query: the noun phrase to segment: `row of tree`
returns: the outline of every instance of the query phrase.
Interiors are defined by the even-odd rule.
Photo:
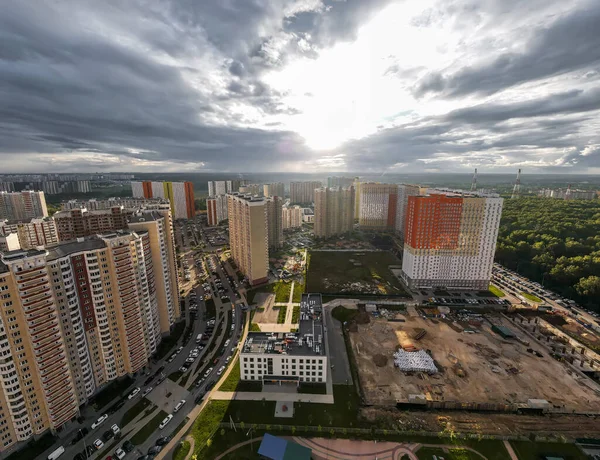
[[[562,200],[538,198],[505,199],[496,253],[496,261],[528,277],[541,283],[545,286],[590,308],[600,311],[600,200]]]

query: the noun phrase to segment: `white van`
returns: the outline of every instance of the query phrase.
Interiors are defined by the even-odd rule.
[[[197,335],[196,342],[198,345],[202,340],[203,334],[201,333]]]
[[[172,420],[173,416],[174,415],[170,414],[163,420],[159,426],[159,429],[162,429]]]
[[[61,446],[51,453],[49,455],[47,458],[49,460],[55,460],[61,456],[65,451],[64,447],[62,446]]]

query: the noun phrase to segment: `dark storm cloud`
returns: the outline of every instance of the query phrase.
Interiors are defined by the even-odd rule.
[[[576,10],[557,19],[549,25],[538,30],[534,29],[531,41],[526,44],[526,49],[520,53],[502,53],[486,63],[477,63],[456,72],[433,72],[426,75],[415,85],[414,92],[418,97],[430,93],[439,94],[445,97],[459,97],[470,93],[492,94],[515,85],[577,70],[597,67],[600,62],[600,2],[589,1],[586,8]]]

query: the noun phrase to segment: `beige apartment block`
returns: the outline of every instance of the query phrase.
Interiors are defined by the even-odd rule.
[[[27,190],[20,192],[0,192],[0,219],[17,220],[26,220],[38,217],[47,217],[48,213],[46,203],[45,196],[43,191],[34,191]]]
[[[284,183],[280,182],[275,183],[263,184],[263,195],[266,197],[278,196],[279,197],[284,197],[284,192],[285,188]]]
[[[274,196],[266,198],[267,212],[268,240],[269,246],[269,250],[275,251],[283,246],[283,200],[281,196]]]
[[[55,213],[53,217],[56,225],[59,241],[68,241],[73,239],[127,228],[127,219],[134,211],[117,206],[110,209],[90,211],[84,208],[76,209],[72,209]]]
[[[352,231],[354,223],[354,208],[355,192],[353,187],[346,188],[332,187],[333,188],[323,187],[315,190],[315,202],[314,233],[316,237],[325,238]]]
[[[239,269],[249,280],[252,285],[263,283],[268,280],[268,242],[267,203],[265,199],[237,193],[228,194],[229,236],[232,256]]]
[[[154,272],[160,321],[160,329],[162,334],[168,334],[174,323],[180,319],[181,315],[180,307],[178,278],[176,264],[176,256],[172,218],[169,210],[138,211],[129,218],[128,227],[134,231],[146,231],[149,236]]]
[[[398,193],[398,186],[394,184],[377,183],[369,182],[360,184],[359,224],[361,228],[369,230],[391,230],[395,228],[396,222],[396,217]]]
[[[45,246],[58,243],[58,234],[54,219],[46,216],[45,218],[35,218],[28,221],[16,221],[0,220],[0,235],[17,234],[19,242],[22,249],[33,249],[41,246]]]
[[[306,181],[302,182],[290,182],[290,200],[292,204],[299,203],[312,203],[314,200],[314,190],[321,187],[322,183],[319,181]]]
[[[302,226],[304,213],[303,208],[297,205],[292,206],[283,206],[282,211],[283,229],[293,228],[297,228]]]

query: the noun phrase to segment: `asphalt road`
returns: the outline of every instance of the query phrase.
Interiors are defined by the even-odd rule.
[[[333,384],[348,384],[352,383],[352,377],[348,357],[346,351],[342,330],[342,326],[340,322],[334,319],[331,314],[332,308],[324,308],[325,316],[325,323],[327,330],[327,334],[329,350],[329,356],[330,370]]]

